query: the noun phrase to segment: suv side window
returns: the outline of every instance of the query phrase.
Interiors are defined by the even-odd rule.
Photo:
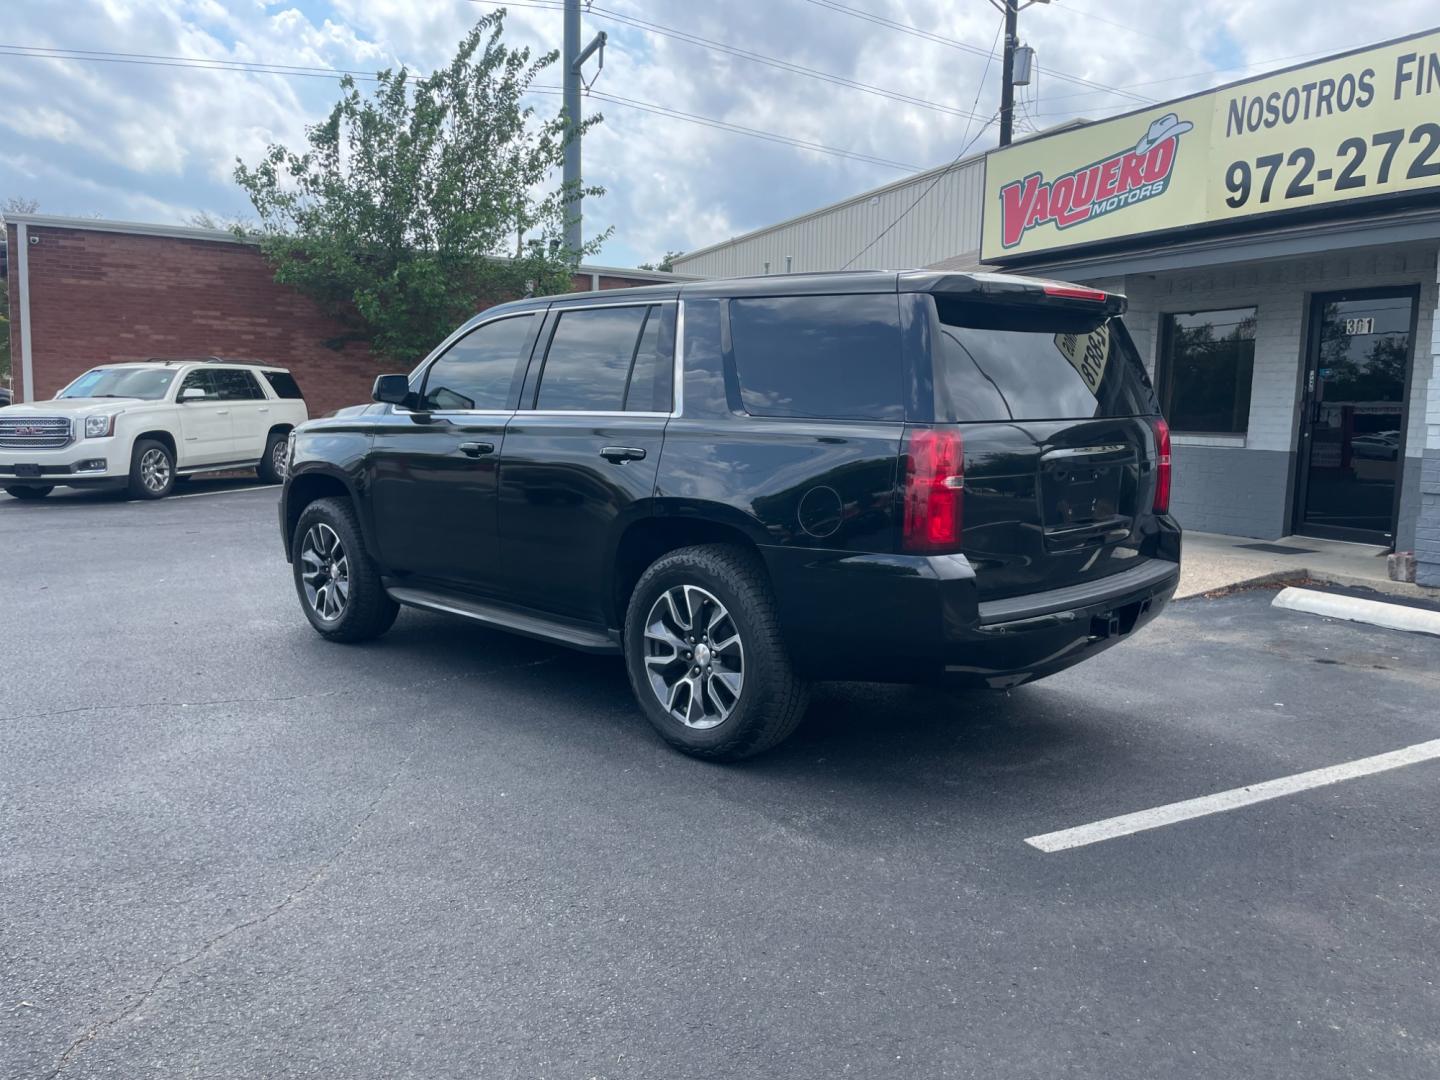
[[[249,371],[237,369],[217,369],[211,372],[217,395],[222,400],[238,401],[247,400],[263,400],[264,394]]]
[[[498,411],[509,409],[512,384],[518,367],[533,333],[536,316],[532,313],[505,318],[479,327],[456,342],[430,366],[426,373],[421,405],[421,410],[479,410]]]
[[[177,401],[181,399],[185,391],[196,387],[204,391],[206,399],[213,400],[217,398],[218,392],[213,380],[214,371],[197,368],[186,374],[177,392]]]
[[[295,379],[290,373],[281,371],[265,371],[264,375],[279,398],[289,400],[303,400],[303,395]]]
[[[614,306],[564,311],[559,316],[551,337],[540,379],[535,408],[541,410],[618,412],[624,409],[629,378],[649,309],[645,306]]]
[[[894,294],[853,295],[731,299],[729,306],[731,336],[742,401],[750,415],[798,418],[904,420],[903,374],[898,299]]]
[[[670,413],[673,403],[675,305],[656,305],[650,307],[640,337],[625,396],[624,409],[630,411]]]

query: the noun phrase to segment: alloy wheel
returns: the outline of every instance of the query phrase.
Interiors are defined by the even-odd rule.
[[[165,491],[171,479],[171,465],[164,451],[156,447],[152,447],[143,454],[140,461],[141,480],[147,491],[155,494]]]
[[[728,719],[738,703],[744,684],[744,651],[738,627],[724,605],[713,594],[698,586],[684,585],[668,589],[655,602],[647,616],[644,633],[646,674],[653,692],[668,714],[688,727],[698,729],[714,728]]]
[[[311,526],[306,533],[300,549],[301,577],[307,603],[322,620],[335,621],[344,614],[350,591],[350,571],[348,557],[335,530],[323,521]]]
[[[271,468],[276,478],[283,480],[286,475],[287,445],[286,441],[275,441],[271,451]]]

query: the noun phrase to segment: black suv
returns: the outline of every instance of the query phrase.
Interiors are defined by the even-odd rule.
[[[638,702],[662,736],[685,752],[723,761],[761,752],[789,735],[804,711],[808,680],[948,681],[1006,689],[1058,671],[1117,642],[1160,612],[1178,583],[1181,532],[1169,514],[1169,437],[1140,359],[1121,319],[1124,297],[1055,282],[989,274],[863,272],[750,278],[528,299],[496,307],[464,324],[411,374],[379,377],[373,403],[305,424],[294,432],[279,518],[304,613],[325,638],[355,642],[387,631],[402,604],[447,613],[592,652],[623,654]]]

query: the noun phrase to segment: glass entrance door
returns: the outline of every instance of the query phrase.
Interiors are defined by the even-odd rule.
[[[1366,290],[1313,297],[1302,420],[1296,532],[1316,536],[1385,544],[1393,542],[1403,450],[1407,397],[1418,290]]]

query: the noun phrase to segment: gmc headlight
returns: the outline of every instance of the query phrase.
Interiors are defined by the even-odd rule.
[[[85,417],[84,432],[86,438],[92,438],[107,437],[113,435],[115,415],[93,415]]]

